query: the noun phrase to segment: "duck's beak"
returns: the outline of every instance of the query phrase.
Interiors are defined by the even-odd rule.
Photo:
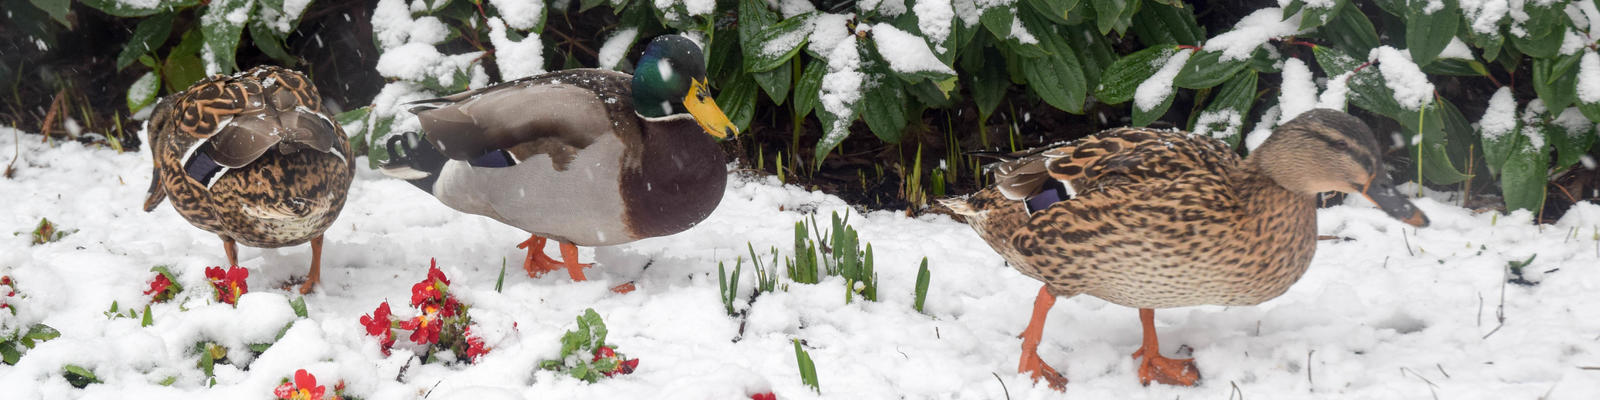
[[[1429,223],[1427,217],[1404,196],[1396,189],[1392,181],[1386,173],[1380,172],[1373,176],[1363,188],[1361,194],[1367,198],[1392,217],[1415,227],[1426,227]]]
[[[738,134],[738,130],[730,120],[716,104],[710,95],[705,79],[693,79],[692,84],[683,101],[685,107],[708,134],[719,140]]]

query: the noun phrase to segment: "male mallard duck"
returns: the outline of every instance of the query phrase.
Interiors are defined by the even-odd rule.
[[[1254,305],[1279,296],[1304,274],[1316,249],[1315,194],[1332,191],[1363,194],[1392,216],[1418,227],[1427,225],[1427,218],[1396,190],[1380,162],[1381,151],[1368,128],[1356,118],[1335,110],[1312,110],[1277,128],[1247,159],[1240,159],[1226,144],[1203,135],[1135,128],[1110,129],[1067,144],[1019,153],[994,166],[996,184],[969,197],[941,201],[961,216],[1015,269],[1045,283],[1038,294],[1031,320],[1024,332],[1019,369],[1062,389],[1066,379],[1043,362],[1036,353],[1046,315],[1056,298],[1085,294],[1140,310],[1144,339],[1134,358],[1142,358],[1138,376],[1145,385],[1153,379],[1166,384],[1193,385],[1201,378],[1192,359],[1162,358],[1153,324],[1153,309],[1200,305]]]
[[[299,292],[308,293],[319,280],[322,235],[342,209],[355,169],[342,128],[322,113],[319,93],[308,79],[296,71],[264,65],[233,76],[215,75],[159,102],[147,126],[154,163],[152,181],[143,209],[152,211],[169,195],[174,208],[191,224],[220,236],[230,265],[237,265],[236,242],[252,247],[273,248],[312,242],[312,259],[309,273]]]
[[[708,93],[703,54],[698,45],[679,35],[656,37],[646,48],[633,75],[603,69],[576,69],[551,72],[439,98],[413,102],[425,141],[413,132],[393,137],[387,143],[391,159],[383,168],[387,174],[405,179],[458,211],[485,216],[532,233],[532,237],[518,246],[528,248],[524,268],[533,277],[564,266],[574,281],[586,280],[575,247],[612,245],[682,232],[707,217],[720,202],[726,181],[725,156],[714,141],[738,133]],[[559,241],[563,261],[555,261],[542,253],[547,237]]]

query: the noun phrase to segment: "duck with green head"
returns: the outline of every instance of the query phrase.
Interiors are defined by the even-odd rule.
[[[531,277],[564,267],[573,280],[586,280],[576,247],[613,245],[682,232],[707,217],[720,201],[726,181],[726,159],[716,141],[739,133],[709,94],[703,51],[694,42],[674,34],[655,38],[646,48],[633,75],[602,69],[574,69],[551,72],[440,98],[411,102],[422,132],[393,136],[386,144],[391,159],[383,166],[384,173],[406,180],[458,211],[485,216],[532,233],[532,237],[517,247],[528,248],[524,266]],[[547,238],[559,241],[562,260],[555,260],[542,253]]]

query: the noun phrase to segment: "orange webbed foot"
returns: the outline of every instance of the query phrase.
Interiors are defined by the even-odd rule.
[[[1048,384],[1050,388],[1059,391],[1064,391],[1068,381],[1066,377],[1047,364],[1043,362],[1041,357],[1035,352],[1030,352],[1026,351],[1022,354],[1019,366],[1019,373],[1028,373],[1036,384],[1040,379],[1044,379]]]
[[[527,249],[527,255],[524,262],[524,268],[530,278],[537,278],[542,276],[546,273],[560,269],[564,267],[562,263],[544,254],[543,249],[547,239],[536,235],[516,246],[520,249]]]
[[[1145,347],[1133,353],[1133,357],[1141,359],[1138,375],[1142,385],[1149,385],[1152,380],[1161,384],[1181,386],[1195,386],[1201,378],[1197,365],[1192,358],[1186,359],[1175,359],[1163,357],[1156,351],[1150,351],[1155,355],[1145,357]]]

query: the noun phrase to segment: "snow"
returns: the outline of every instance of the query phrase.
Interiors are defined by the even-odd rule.
[[[1404,108],[1415,111],[1420,110],[1425,105],[1431,103],[1434,93],[1434,87],[1416,64],[1412,62],[1409,53],[1389,46],[1380,46],[1369,53],[1368,59],[1376,59],[1381,74],[1385,77],[1385,85],[1393,91],[1395,100]]]
[[[127,99],[154,99],[159,89],[159,77],[153,72],[148,72],[135,81],[127,90]],[[139,110],[133,110],[136,112],[155,104],[153,100],[152,102]]]
[[[658,10],[662,10],[668,12],[670,18],[671,12],[666,10],[670,10],[674,4],[682,4],[687,12],[692,16],[699,16],[708,15],[713,12],[715,4],[715,0],[654,0],[654,4]]]
[[[1499,24],[1511,8],[1507,0],[1459,0],[1460,6],[1464,16],[1474,31],[1481,34],[1498,34]]]
[[[544,0],[488,0],[503,20],[505,25],[518,30],[531,30],[540,24],[544,18]]]
[[[454,71],[470,68],[481,71],[481,67],[473,64],[482,52],[476,52],[454,55],[442,55],[433,45],[413,42],[386,50],[379,59],[376,68],[379,73],[386,77],[415,81],[420,81],[431,78],[437,79],[443,87],[452,85],[455,79]]]
[[[784,18],[789,18],[801,14],[817,10],[815,6],[808,0],[767,0],[770,5],[773,1],[781,2],[775,6]]]
[[[1546,151],[1545,143],[1545,138],[1541,128],[1543,124],[1543,119],[1548,117],[1548,110],[1541,99],[1534,99],[1527,104],[1523,111],[1521,119],[1522,123],[1522,128],[1519,132],[1529,139],[1530,146],[1523,148],[1531,151],[1539,152]]]
[[[1254,129],[1245,137],[1245,143],[1246,149],[1252,152],[1269,138],[1272,134],[1278,118],[1281,113],[1281,109],[1279,105],[1274,105],[1263,112],[1260,120],[1254,125]]]
[[[273,28],[280,33],[287,34],[291,32],[293,28],[293,24],[300,16],[309,4],[311,0],[284,0],[281,5],[281,9],[275,10],[264,7],[260,8],[260,18],[266,21],[267,25]]]
[[[786,32],[767,41],[761,44],[761,54],[770,57],[777,57],[795,48],[811,34],[812,30],[817,27],[813,24],[808,24],[806,26]]]
[[[1571,17],[1578,28],[1583,29],[1592,33],[1596,30],[1598,24],[1600,24],[1600,9],[1597,9],[1595,3],[1591,1],[1579,1],[1568,5],[1567,11],[1569,15],[1573,15],[1572,10],[1575,7],[1580,15]]]
[[[1577,107],[1567,107],[1553,122],[1558,126],[1562,127],[1568,138],[1575,140],[1581,137],[1592,135],[1596,127],[1595,123],[1590,121]]]
[[[923,35],[927,37],[929,42],[936,43],[936,51],[943,53],[947,51],[943,46],[950,34],[955,13],[950,0],[914,0],[916,3],[913,10],[918,20],[918,27]]]
[[[1559,50],[1560,54],[1565,55],[1575,54],[1579,51],[1587,48],[1588,45],[1594,43],[1585,36],[1579,34],[1573,29],[1568,27],[1565,32],[1562,44]]]
[[[1213,138],[1224,139],[1238,135],[1243,125],[1242,118],[1239,112],[1233,109],[1225,109],[1217,111],[1204,111],[1197,117],[1193,133],[1199,135],[1208,135]],[[1221,125],[1223,129],[1217,130],[1212,129],[1213,125]]]
[[[1295,35],[1301,33],[1299,27],[1302,21],[1302,12],[1297,12],[1288,19],[1282,19],[1283,10],[1279,8],[1262,8],[1243,18],[1235,24],[1233,29],[1211,38],[1203,45],[1207,51],[1219,51],[1223,52],[1222,61],[1244,60],[1250,57],[1252,53],[1273,38]]]
[[[828,138],[837,137],[841,138],[849,133],[849,126],[853,119],[853,106],[862,96],[861,90],[866,76],[861,71],[861,61],[855,37],[847,36],[836,45],[828,54],[828,72],[822,77],[820,101],[825,111],[838,117],[831,126],[826,128]]]
[[[922,72],[930,72],[955,75],[955,71],[951,67],[944,64],[931,50],[924,39],[913,34],[902,31],[887,23],[879,23],[872,26],[872,37],[878,51],[888,63],[891,69],[897,72],[905,74],[912,74]]]
[[[1469,47],[1458,37],[1454,37],[1447,45],[1437,57],[1441,59],[1450,59],[1473,60],[1475,59],[1471,52]]]
[[[635,42],[638,32],[638,28],[626,28],[616,32],[604,42],[600,49],[597,59],[599,68],[610,69],[617,69],[626,55],[628,49]]]
[[[1025,25],[1020,19],[1020,17],[1014,14],[1012,24],[1012,28],[1007,38],[1011,39],[1015,39],[1024,44],[1039,44],[1038,40],[1032,33],[1028,31]]]
[[[449,28],[435,17],[427,16],[414,19],[410,18],[410,12],[402,0],[380,0],[374,11],[371,22],[373,26],[374,35],[377,39],[381,48],[386,51],[391,48],[400,46],[409,42],[421,43],[430,45],[439,43],[445,40],[450,32]]]
[[[1175,78],[1195,51],[1191,49],[1179,49],[1152,61],[1152,66],[1160,65],[1159,69],[1149,78],[1140,83],[1136,89],[1134,97],[1135,106],[1142,110],[1151,110],[1164,102],[1172,93],[1172,85]]]
[[[1509,87],[1501,87],[1491,98],[1484,115],[1478,124],[1483,137],[1488,140],[1494,140],[1516,129],[1518,122],[1516,114],[1517,104]]]
[[[1317,106],[1318,100],[1316,84],[1308,67],[1303,61],[1296,58],[1287,58],[1281,71],[1282,81],[1278,103],[1281,113],[1278,119],[1279,126],[1286,123],[1303,113],[1311,110]]]
[[[1580,100],[1585,103],[1591,103],[1600,102],[1600,57],[1594,50],[1585,50],[1584,54],[1580,60],[1577,87],[1577,95]]]
[[[974,26],[979,23],[983,10],[979,8],[975,0],[951,0],[951,5],[954,13],[961,21],[964,26]]]
[[[349,393],[366,399],[453,398],[745,398],[769,389],[783,398],[1055,398],[1061,396],[1015,372],[1019,343],[1039,283],[1012,270],[966,226],[938,214],[913,218],[887,211],[853,215],[850,220],[875,249],[882,301],[844,304],[839,278],[747,299],[753,281],[747,265],[737,306],[750,314],[741,336],[739,320],[722,313],[713,265],[744,255],[747,241],[758,249],[789,248],[798,210],[851,211],[840,199],[766,179],[731,176],[724,201],[708,220],[683,234],[581,252],[593,281],[575,283],[558,273],[532,280],[516,270],[522,232],[480,217],[465,217],[408,185],[362,170],[341,218],[327,234],[322,287],[305,298],[310,318],[296,318],[285,309],[284,281],[304,273],[308,246],[271,249],[240,248],[241,264],[251,268],[250,288],[238,309],[193,298],[186,312],[173,302],[154,306],[154,327],[100,315],[112,301],[142,308],[149,265],[171,264],[186,287],[205,289],[200,270],[222,259],[218,238],[190,226],[166,204],[149,214],[139,209],[149,171],[148,153],[121,153],[65,141],[52,147],[25,138],[20,145],[29,157],[13,180],[0,180],[0,191],[22,198],[60,200],[9,202],[0,223],[17,231],[47,216],[79,231],[55,243],[30,247],[22,237],[0,238],[0,272],[18,279],[20,318],[52,325],[64,334],[32,350],[15,366],[0,365],[0,385],[14,398],[266,398],[279,380],[304,367],[326,385],[343,380]],[[1192,307],[1159,310],[1156,319],[1168,356],[1180,345],[1192,346],[1205,379],[1198,388],[1138,385],[1130,353],[1141,341],[1135,311],[1085,296],[1059,300],[1049,315],[1040,352],[1071,380],[1068,390],[1082,398],[1223,398],[1236,389],[1257,398],[1529,398],[1582,399],[1600,388],[1591,370],[1600,348],[1594,340],[1600,261],[1592,231],[1600,221],[1600,206],[1583,202],[1554,225],[1534,225],[1530,213],[1477,213],[1430,198],[1416,201],[1434,225],[1412,230],[1354,197],[1347,205],[1319,210],[1318,233],[1353,239],[1321,241],[1309,272],[1283,296],[1255,307]],[[419,364],[403,345],[386,358],[356,322],[382,300],[403,303],[431,257],[437,258],[476,320],[498,331],[489,339],[494,350],[477,365]],[[606,319],[610,342],[643,361],[637,373],[587,384],[533,366],[559,353],[559,338],[583,309],[593,307]],[[294,324],[274,346],[244,365],[218,365],[215,387],[203,385],[190,349],[198,338],[244,343],[273,335],[288,320]],[[790,338],[802,338],[818,367],[822,396],[799,384]],[[932,273],[926,316],[909,308],[919,259],[927,255]],[[72,390],[59,372],[65,363],[89,367],[106,382]],[[1538,254],[1528,275],[1538,286],[1505,285],[1505,266]],[[512,260],[502,293],[493,290],[502,259]],[[640,290],[624,295],[610,293],[608,286],[633,280]],[[17,146],[10,132],[0,132],[0,147]],[[179,378],[170,388],[155,383],[170,375]]]
[[[499,17],[489,19],[488,24],[490,28],[490,40],[495,50],[495,59],[503,80],[508,81],[525,77],[532,76],[546,72],[543,66],[542,42],[537,34],[530,32],[523,40],[515,41],[508,38],[506,30],[506,24]]]
[[[825,57],[835,49],[840,42],[853,35],[847,26],[847,22],[854,18],[854,14],[842,14],[822,13],[812,19],[812,32],[808,44],[808,48],[811,52]]]
[[[905,5],[905,0],[859,0],[856,4],[857,8],[864,11],[875,10],[879,14],[888,17],[895,17],[903,14],[907,9]]]
[[[1348,71],[1344,73],[1328,79],[1327,84],[1327,88],[1323,91],[1318,100],[1315,108],[1322,108],[1340,110],[1345,110],[1348,93],[1348,87],[1349,81],[1355,75],[1355,71]]]

